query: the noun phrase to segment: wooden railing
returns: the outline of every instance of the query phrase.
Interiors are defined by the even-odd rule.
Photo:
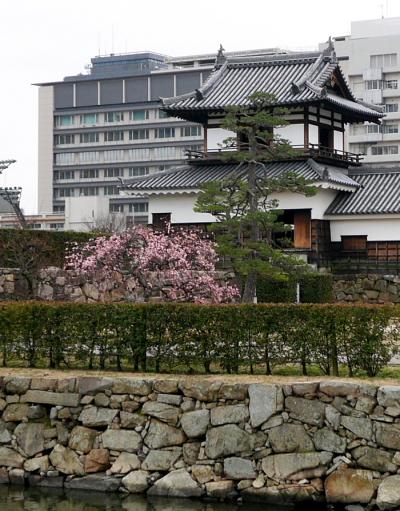
[[[323,160],[332,160],[338,163],[343,163],[347,165],[361,165],[362,161],[362,155],[333,148],[329,148],[318,144],[309,144],[308,146],[296,145],[292,146],[295,154],[278,158],[284,160],[303,158],[311,158]],[[187,150],[186,154],[189,162],[208,162],[220,160],[223,154],[225,160],[230,154],[238,149],[236,145],[228,148],[208,150],[209,151]]]

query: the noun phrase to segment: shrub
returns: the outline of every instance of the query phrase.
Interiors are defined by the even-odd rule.
[[[259,278],[257,285],[257,295],[259,303],[296,303],[296,294],[297,282],[300,286],[300,303],[331,303],[333,300],[333,287],[332,276],[329,274],[314,273],[309,272],[297,277],[290,277],[286,280],[277,280],[270,278]]]
[[[108,304],[24,302],[3,302],[0,306],[0,359],[5,366],[102,368],[167,371],[202,372],[220,371],[232,373],[243,372],[264,372],[270,375],[277,364],[297,364],[306,375],[311,364],[317,364],[325,374],[337,375],[339,364],[347,364],[348,375],[363,374],[374,376],[385,366],[396,351],[400,331],[399,324],[400,308],[392,306],[355,306],[306,304],[212,305],[200,305],[176,303],[152,304]]]

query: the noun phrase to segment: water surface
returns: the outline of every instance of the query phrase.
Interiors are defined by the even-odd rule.
[[[164,499],[158,498],[147,499],[143,496],[139,496],[91,492],[66,491],[59,489],[10,487],[0,485],[0,511],[7,511],[284,511],[292,508],[284,508],[277,506],[268,506],[264,504],[260,504],[212,503],[186,499]],[[310,506],[306,506],[302,509],[310,511]]]

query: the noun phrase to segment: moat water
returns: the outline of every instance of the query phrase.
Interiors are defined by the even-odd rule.
[[[141,496],[87,492],[65,491],[56,489],[9,487],[0,485],[0,511],[7,511],[286,511],[291,508],[259,504],[214,503],[183,499],[147,499]],[[302,511],[310,511],[310,506],[303,506]]]

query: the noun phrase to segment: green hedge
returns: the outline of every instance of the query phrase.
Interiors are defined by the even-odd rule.
[[[62,266],[64,262],[65,251],[67,246],[72,242],[84,242],[93,237],[93,233],[65,231],[47,231],[0,229],[0,267],[20,267],[24,260],[34,257],[40,260],[41,266]]]
[[[269,278],[260,278],[257,284],[257,295],[259,303],[294,303],[296,300],[296,287],[298,282],[300,285],[300,303],[331,303],[333,300],[333,284],[331,274],[311,273],[307,273],[298,277],[291,277],[286,280],[276,280]]]
[[[270,374],[274,366],[284,364],[299,364],[306,375],[310,364],[317,364],[325,374],[337,374],[339,364],[347,365],[349,376],[361,371],[373,377],[385,366],[395,352],[400,330],[399,323],[400,307],[391,306],[295,305],[237,305],[215,306],[184,304],[97,304],[22,302],[3,302],[0,306],[0,361],[4,365],[38,367],[112,368],[117,369],[196,372],[261,372]]]

